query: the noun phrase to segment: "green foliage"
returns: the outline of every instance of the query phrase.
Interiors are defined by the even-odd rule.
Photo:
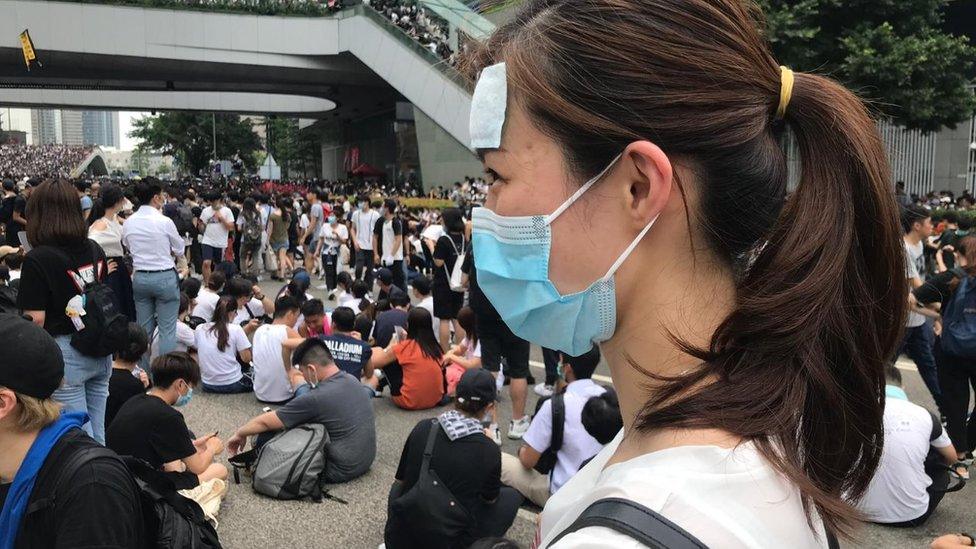
[[[969,87],[976,50],[965,37],[956,37],[941,31],[943,0],[758,0],[767,17],[766,33],[780,62],[800,71],[816,71],[840,80],[873,103],[876,109],[908,128],[935,131],[967,119],[976,109],[976,98]]]
[[[140,149],[173,156],[182,167],[194,174],[207,167],[213,156],[213,137],[215,124],[217,141],[216,154],[218,159],[229,159],[235,154],[239,155],[247,169],[253,171],[256,165],[254,153],[260,148],[260,142],[249,121],[232,114],[216,114],[192,112],[167,112],[153,116],[143,117],[135,121],[133,130],[129,133],[130,137],[141,139]]]

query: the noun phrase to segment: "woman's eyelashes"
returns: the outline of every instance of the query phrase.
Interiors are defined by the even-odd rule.
[[[486,167],[484,173],[486,174],[488,182],[492,184],[499,182],[503,182],[503,179],[492,169]]]

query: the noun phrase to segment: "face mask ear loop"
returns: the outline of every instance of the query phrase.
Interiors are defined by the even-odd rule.
[[[578,189],[575,193],[553,212],[546,217],[546,225],[550,224],[562,213],[574,203],[588,190],[606,174],[616,163],[621,158],[622,153],[616,156],[603,170]]]
[[[618,258],[601,280],[605,281],[611,278],[622,264],[629,256],[643,238],[654,224],[660,214],[658,214],[648,223]]]

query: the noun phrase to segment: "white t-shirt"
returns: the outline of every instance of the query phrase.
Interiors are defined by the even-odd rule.
[[[352,222],[356,232],[356,242],[361,250],[372,250],[373,247],[372,242],[373,232],[376,222],[380,219],[380,214],[375,210],[371,209],[367,211],[358,210],[352,213]]]
[[[195,331],[195,339],[202,380],[206,385],[228,385],[239,381],[243,376],[241,367],[236,358],[240,351],[250,349],[251,345],[242,327],[232,322],[227,325],[229,336],[226,348],[221,352],[217,347],[217,333],[210,331],[215,323],[209,322],[197,327]]]
[[[881,460],[867,491],[856,507],[872,522],[893,523],[908,521],[919,517],[927,511],[929,502],[927,487],[931,485],[931,478],[925,474],[924,463],[930,447],[943,448],[952,444],[938,420],[933,421],[932,414],[922,407],[908,401],[888,396],[885,402],[884,419],[884,443]]]
[[[282,342],[287,339],[287,325],[261,325],[254,334],[253,345],[253,357],[254,393],[259,400],[267,402],[280,402],[291,398],[293,393],[285,367],[282,351]]]
[[[320,232],[320,238],[324,239],[323,253],[333,255],[338,254],[340,243],[348,240],[349,236],[348,230],[345,225],[337,223],[335,227],[328,223],[324,223]]]
[[[393,249],[397,240],[402,239],[402,235],[396,235],[393,228],[394,219],[385,220],[382,226],[383,242],[382,249],[382,253],[384,261],[391,260],[403,260],[403,250],[402,241],[395,254]],[[399,223],[402,231],[402,221],[396,220]]]
[[[201,243],[215,248],[223,249],[227,247],[230,230],[217,220],[214,210],[210,205],[202,211],[200,218],[205,225],[204,233]],[[230,208],[224,206],[218,210],[224,222],[235,222],[233,214]]]
[[[589,399],[603,394],[606,389],[589,379],[582,379],[569,384],[564,395],[565,415],[562,446],[557,453],[557,461],[550,475],[550,493],[554,493],[576,474],[584,461],[592,458],[604,447],[584,429],[581,420],[583,408]],[[541,454],[549,447],[552,435],[552,399],[544,403],[532,421],[522,440]]]
[[[218,294],[206,288],[201,288],[196,299],[196,304],[191,313],[192,316],[201,318],[209,322],[212,320],[213,314],[220,297]]]
[[[910,244],[905,240],[904,245],[906,257],[906,278],[913,278],[917,277],[924,281],[924,249],[921,241],[914,245]],[[910,328],[920,326],[925,323],[925,317],[921,314],[909,311],[906,326]]]
[[[351,292],[343,292],[340,296],[338,300],[338,306],[347,307],[351,308],[357,315],[360,311],[360,306],[361,300],[354,297]]]
[[[622,431],[593,460],[550,497],[541,516],[540,547],[545,548],[553,538],[570,526],[584,509],[597,500],[610,497],[621,497],[637,502],[659,513],[699,539],[705,546],[717,548],[822,548],[828,545],[820,517],[813,516],[814,531],[809,528],[798,489],[774,469],[748,441],[733,449],[710,446],[683,446],[653,452],[604,468],[624,437]],[[553,546],[558,549],[608,547],[616,549],[636,549],[645,547],[632,538],[604,527],[588,527],[569,534]]]
[[[183,322],[177,322],[176,327],[176,346],[174,351],[181,352],[187,352],[190,347],[195,347],[195,335],[193,330],[190,326]],[[159,332],[157,328],[154,332],[150,348],[150,356],[151,360],[159,356]]]
[[[263,302],[253,297],[244,307],[239,308],[234,319],[234,324],[241,324],[242,322],[249,321],[253,318],[259,318],[265,315],[266,313]],[[249,309],[251,314],[247,313]]]

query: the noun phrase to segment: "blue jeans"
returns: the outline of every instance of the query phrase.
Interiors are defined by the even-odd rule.
[[[105,415],[112,361],[111,356],[96,358],[86,356],[70,345],[71,335],[65,335],[54,338],[62,352],[64,364],[64,382],[53,394],[52,398],[63,405],[65,410],[86,412],[91,420],[83,426],[86,432],[102,445],[105,440]]]
[[[159,356],[168,353],[176,349],[176,326],[180,302],[179,280],[175,270],[158,272],[147,272],[137,271],[133,278],[133,292],[138,323],[143,327],[150,338],[157,327],[159,328]],[[149,353],[145,353],[140,363],[145,371],[150,372],[149,363]]]
[[[942,406],[942,397],[933,350],[935,342],[935,338],[931,320],[927,318],[921,326],[906,328],[900,352],[905,354],[914,361],[919,373],[941,412]]]
[[[212,385],[204,383],[201,384],[205,392],[221,394],[233,394],[253,392],[253,383],[250,377],[244,376],[241,379],[233,383],[225,385]]]

